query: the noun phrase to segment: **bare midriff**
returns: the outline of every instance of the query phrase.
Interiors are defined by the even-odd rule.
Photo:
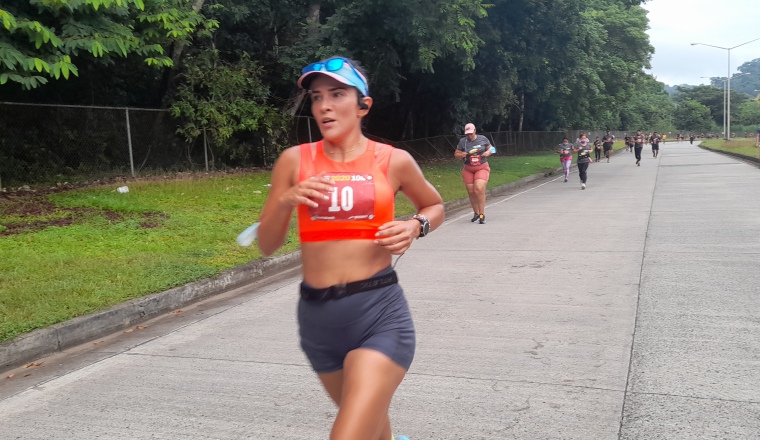
[[[367,279],[379,272],[391,264],[391,254],[387,250],[376,244],[371,240],[342,240],[338,241],[310,242],[301,244],[303,271],[304,281],[315,288],[324,288],[334,285]]]

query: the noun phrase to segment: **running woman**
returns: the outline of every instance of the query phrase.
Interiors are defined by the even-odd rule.
[[[595,159],[598,163],[601,159],[602,149],[602,142],[599,138],[598,136],[597,136],[594,141],[594,149]]]
[[[640,166],[641,157],[641,153],[643,149],[645,141],[645,137],[642,134],[641,130],[638,130],[636,135],[633,137],[634,149],[636,161],[636,166]]]
[[[576,162],[580,177],[582,190],[586,190],[587,172],[588,167],[591,162],[590,153],[590,143],[586,134],[581,134],[579,140],[573,147],[573,151],[578,154]]]
[[[288,148],[279,157],[272,172],[271,187],[260,218],[258,245],[263,255],[270,256],[286,241],[293,209],[297,209],[303,275],[298,306],[298,317],[301,346],[327,393],[339,408],[330,435],[330,440],[392,440],[388,410],[394,393],[410,367],[415,351],[415,332],[409,308],[391,264],[392,255],[402,255],[415,241],[441,225],[444,219],[443,199],[424,177],[418,165],[407,152],[368,139],[362,132],[362,120],[371,109],[373,101],[369,94],[366,76],[356,62],[346,58],[333,57],[304,67],[297,84],[309,92],[312,113],[323,137],[322,141]],[[409,220],[399,221],[394,218],[394,201],[397,191],[403,192],[419,212]]]
[[[558,145],[558,154],[560,155],[560,159],[564,174],[564,182],[568,182],[572,160],[573,144],[569,142],[568,138],[563,138],[563,142]]]
[[[487,157],[491,155],[491,145],[489,140],[484,136],[478,135],[474,124],[469,123],[465,125],[465,137],[461,138],[455,150],[455,157],[463,160],[462,176],[474,214],[471,222],[478,221],[480,225],[486,223],[484,212],[486,198],[485,193],[490,174],[490,166],[487,162]]]
[[[608,163],[610,162],[610,158],[613,148],[614,143],[614,139],[609,130],[605,134],[602,139],[602,143],[604,151],[604,154],[606,158]]]

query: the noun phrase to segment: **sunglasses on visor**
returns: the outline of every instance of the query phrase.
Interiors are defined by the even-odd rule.
[[[348,60],[339,57],[335,57],[323,62],[318,62],[310,64],[303,68],[301,74],[305,75],[311,72],[325,72],[337,75],[346,80],[346,84],[357,88],[363,96],[369,96],[367,82],[363,75],[354,68]]]

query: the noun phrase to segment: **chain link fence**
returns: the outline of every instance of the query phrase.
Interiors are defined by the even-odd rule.
[[[176,124],[167,111],[162,110],[5,103],[0,104],[0,187],[56,181],[77,177],[94,179],[107,176],[136,176],[148,170],[163,170],[186,169],[196,152],[175,134]]]
[[[56,182],[94,180],[112,177],[133,177],[162,173],[242,166],[269,166],[278,152],[277,147],[264,145],[249,145],[256,152],[235,163],[225,163],[214,156],[202,137],[192,144],[176,134],[178,123],[167,110],[128,108],[7,103],[0,102],[0,188],[10,188],[28,185],[44,185]],[[573,142],[582,131],[566,132],[482,132],[497,149],[499,155],[513,155],[531,152],[552,150],[566,136]],[[455,148],[462,135],[445,135],[413,140],[395,141],[369,135],[373,139],[406,150],[419,161],[451,159]],[[295,117],[290,131],[291,145],[315,141],[320,138],[318,127],[311,117]],[[604,132],[587,132],[591,140]],[[615,132],[615,136],[623,136],[623,132]]]

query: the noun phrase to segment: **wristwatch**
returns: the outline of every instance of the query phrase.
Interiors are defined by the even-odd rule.
[[[418,238],[424,237],[425,236],[429,233],[430,229],[430,224],[428,219],[425,215],[417,214],[412,217],[412,218],[420,222],[420,232]]]

